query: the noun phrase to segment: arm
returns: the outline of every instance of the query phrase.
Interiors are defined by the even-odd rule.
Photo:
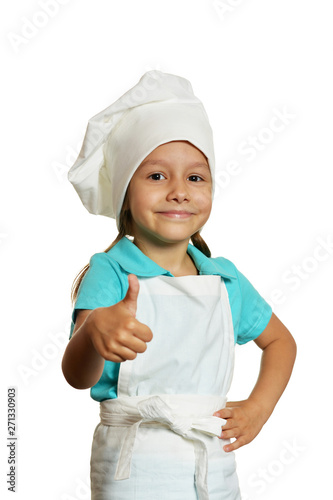
[[[102,375],[105,360],[116,362],[122,362],[128,359],[134,359],[138,353],[144,352],[147,347],[146,343],[152,340],[152,333],[149,327],[141,323],[135,318],[137,305],[137,299],[139,291],[139,281],[135,275],[128,275],[129,285],[125,298],[116,304],[108,307],[102,307],[91,310],[81,310],[77,315],[73,335],[66,348],[62,362],[62,371],[68,383],[78,389],[86,389],[96,384]]]
[[[272,413],[290,378],[296,355],[296,344],[290,333],[280,320],[273,313],[268,325],[259,337],[253,341],[263,350],[259,375],[255,386],[247,400],[236,402],[228,402],[226,408],[214,414],[228,421],[222,428],[221,439],[237,438],[233,443],[224,447],[225,451],[233,451],[254,439]]]
[[[92,310],[80,310],[77,314],[73,335],[66,348],[62,361],[62,370],[65,378],[70,385],[78,389],[85,389],[91,387],[97,383],[102,374],[104,366],[104,359],[94,348],[89,335],[91,327],[91,320]]]

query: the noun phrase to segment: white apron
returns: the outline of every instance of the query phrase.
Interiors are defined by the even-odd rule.
[[[144,353],[138,354],[135,360],[121,363],[118,382],[118,398],[100,402],[100,422],[95,429],[92,446],[91,463],[91,500],[240,500],[234,453],[225,453],[222,447],[230,441],[219,439],[225,420],[212,416],[214,412],[224,408],[233,373],[234,359],[234,333],[228,295],[223,279],[219,276],[201,275],[177,277],[163,276],[139,279],[140,287],[136,319],[150,327],[154,336]]]

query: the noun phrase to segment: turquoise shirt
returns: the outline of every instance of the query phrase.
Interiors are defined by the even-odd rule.
[[[80,285],[77,298],[73,312],[69,338],[72,337],[77,310],[82,309],[91,310],[100,307],[107,307],[115,304],[122,300],[126,294],[128,287],[128,274],[134,274],[139,277],[152,277],[162,275],[173,276],[170,272],[162,268],[148,257],[128,238],[124,237],[113,247],[107,252],[95,253],[90,260],[90,266]],[[241,272],[240,273],[232,262],[222,257],[208,258],[197,248],[189,243],[187,252],[193,260],[200,275],[220,275],[224,280],[229,298],[234,330],[235,343],[244,344],[258,337],[266,327],[272,315],[272,308],[261,296]],[[91,397],[98,401],[117,397],[117,387],[120,364],[106,360],[101,378],[90,390]]]

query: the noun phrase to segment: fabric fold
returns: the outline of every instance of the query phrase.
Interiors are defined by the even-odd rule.
[[[190,409],[186,404],[189,400],[189,396],[184,397],[183,402],[179,395],[175,398],[170,395],[164,396],[156,395],[145,397],[119,398],[111,401],[101,402],[100,411],[101,424],[116,427],[129,427],[122,442],[114,480],[122,480],[130,478],[133,451],[138,430],[141,425],[164,426],[183,437],[193,442],[195,455],[195,480],[200,500],[209,500],[207,481],[208,461],[206,445],[200,437],[201,432],[218,438],[221,434],[221,427],[227,422],[223,419],[204,413],[209,401],[208,407],[216,407],[215,411],[225,406],[226,399],[214,396],[190,396],[191,401]],[[193,403],[197,410],[198,415],[193,414]],[[172,408],[168,402],[174,403]]]

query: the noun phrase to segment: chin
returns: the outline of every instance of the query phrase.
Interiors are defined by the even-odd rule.
[[[161,241],[167,243],[179,243],[185,241],[189,241],[190,237],[191,239],[192,234],[181,235],[177,235],[173,233],[174,234],[169,234],[159,235],[158,238]]]

